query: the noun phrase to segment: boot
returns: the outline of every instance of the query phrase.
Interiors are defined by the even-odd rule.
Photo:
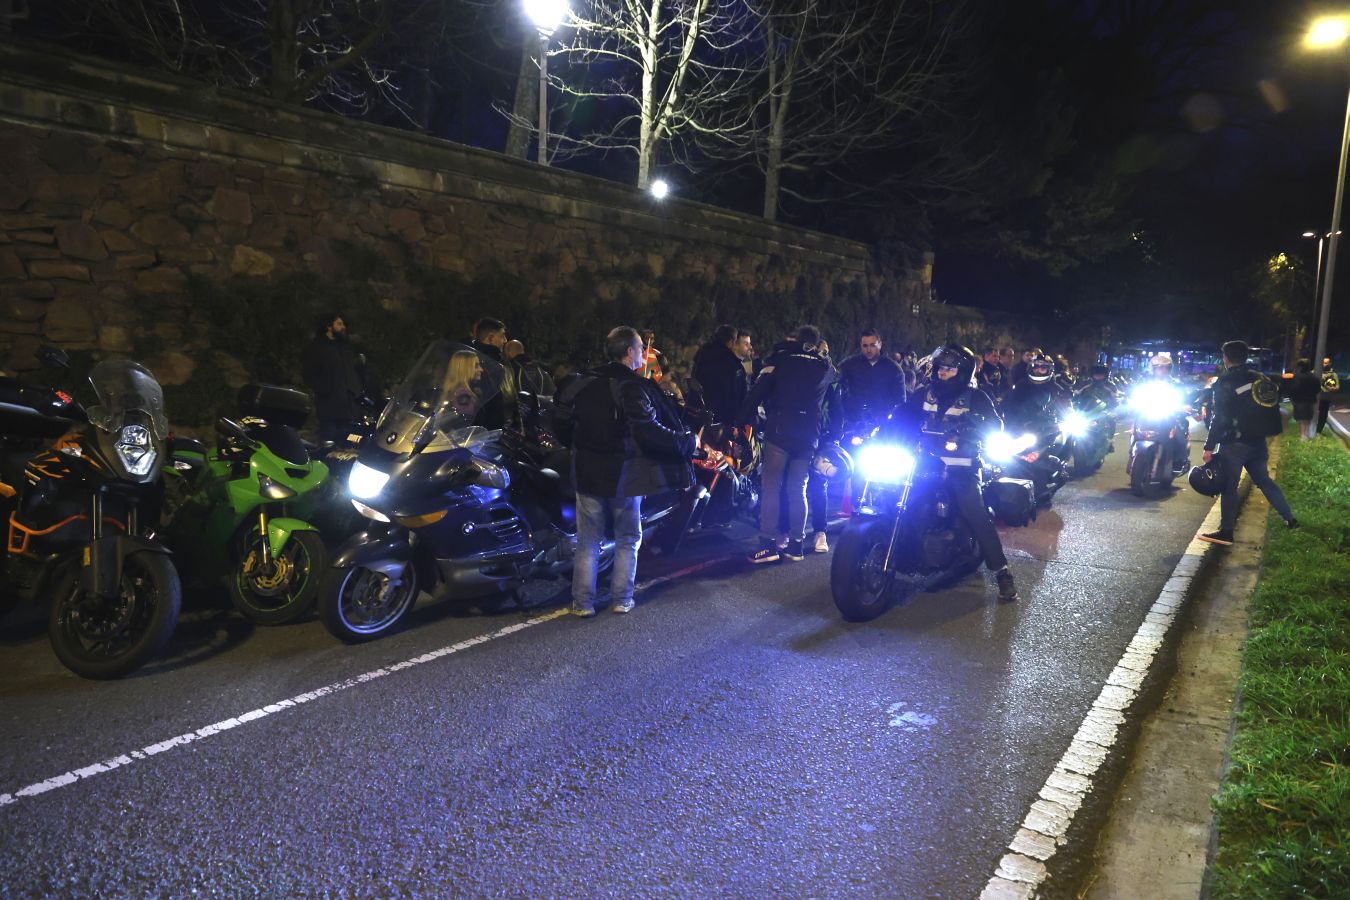
[[[996,573],[996,580],[998,588],[998,599],[1003,602],[1015,602],[1021,599],[1016,587],[1013,576],[1009,568],[1005,566]]]

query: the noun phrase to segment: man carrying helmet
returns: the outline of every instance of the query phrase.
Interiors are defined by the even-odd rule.
[[[1001,430],[1001,421],[988,395],[977,387],[975,373],[977,358],[971,350],[955,343],[937,347],[932,356],[932,381],[924,391],[915,393],[897,417],[905,416],[920,432],[956,436],[958,449],[942,459],[947,467],[948,488],[959,514],[971,528],[987,568],[995,574],[1000,601],[1012,602],[1020,599],[999,538],[982,494],[979,475],[984,434],[992,430]]]

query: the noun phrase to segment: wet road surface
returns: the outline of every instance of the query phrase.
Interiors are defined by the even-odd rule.
[[[640,581],[703,564],[702,570],[650,586],[631,616],[550,617],[563,594],[531,611],[460,617],[425,601],[400,633],[366,646],[343,647],[314,622],[264,630],[201,604],[187,614],[168,658],[119,683],[84,682],[59,667],[38,627],[10,622],[0,637],[7,678],[0,692],[0,796],[0,863],[15,894],[319,893],[550,896],[742,895],[975,897],[980,893],[1028,808],[1212,502],[1184,487],[1162,500],[1131,497],[1119,452],[1094,477],[1070,483],[1030,528],[1000,529],[1024,600],[1000,605],[984,571],[947,590],[919,596],[870,624],[844,624],[829,599],[827,555],[751,569],[738,555],[751,547],[717,534],[690,544],[678,559],[643,560]],[[118,758],[118,767],[56,785],[52,777]],[[188,741],[172,739],[239,718],[250,719]],[[392,672],[389,667],[450,646],[454,651]]]

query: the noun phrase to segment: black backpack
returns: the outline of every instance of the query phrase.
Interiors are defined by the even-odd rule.
[[[1245,438],[1267,438],[1280,434],[1283,429],[1283,422],[1279,409],[1280,394],[1279,387],[1266,376],[1253,370],[1249,370],[1250,380],[1235,387],[1236,403],[1233,410],[1235,423],[1239,436]]]

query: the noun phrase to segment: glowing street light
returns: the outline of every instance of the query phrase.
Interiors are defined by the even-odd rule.
[[[659,178],[652,181],[649,187],[649,191],[654,198],[658,200],[662,200],[666,198],[670,191],[669,184],[664,180]]]
[[[1322,288],[1322,297],[1315,344],[1315,373],[1320,379],[1323,373],[1322,361],[1325,355],[1336,260],[1340,234],[1340,222],[1347,165],[1347,155],[1350,151],[1350,95],[1348,95],[1332,221],[1327,237],[1328,241],[1325,279]],[[1306,48],[1318,50],[1343,47],[1350,38],[1350,17],[1321,17],[1314,21],[1303,41]]]
[[[548,165],[547,156],[548,117],[547,94],[547,59],[548,45],[552,36],[570,12],[566,0],[524,0],[525,11],[535,26],[539,36],[539,116],[538,153],[537,157],[539,165]]]

